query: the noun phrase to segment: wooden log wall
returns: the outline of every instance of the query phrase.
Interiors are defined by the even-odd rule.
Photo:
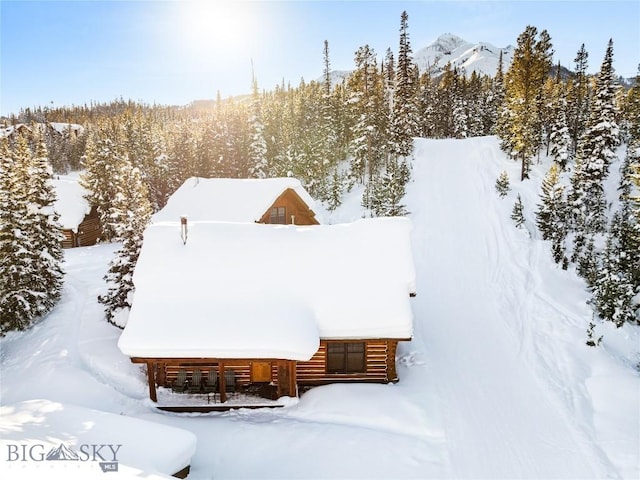
[[[90,218],[85,216],[85,220],[80,224],[78,228],[77,241],[77,246],[86,246],[95,245],[100,234],[101,230],[100,231],[99,219],[96,217]]]
[[[74,232],[70,229],[63,229],[62,232],[64,236],[64,238],[62,242],[62,247],[65,248],[73,248],[75,245],[75,236]]]
[[[297,380],[299,385],[315,385],[329,383],[362,381],[367,382],[380,382],[397,381],[397,376],[395,370],[395,354],[398,340],[390,340],[383,339],[379,340],[365,340],[366,356],[366,372],[357,374],[328,374],[326,369],[327,341],[321,340],[319,349],[309,361],[297,363]]]

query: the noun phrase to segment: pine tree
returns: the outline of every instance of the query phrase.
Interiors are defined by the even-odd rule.
[[[38,293],[39,301],[37,306],[34,310],[38,316],[44,315],[54,307],[61,295],[63,280],[62,262],[63,260],[62,241],[64,237],[59,222],[59,216],[54,210],[56,197],[52,182],[53,174],[52,169],[48,162],[47,150],[43,139],[39,137],[36,141],[36,152],[32,159],[29,174],[30,179],[28,197],[30,205],[27,214],[29,218],[27,234],[31,244],[30,253],[34,267],[34,274],[30,280],[31,289]]]
[[[469,137],[469,119],[467,113],[468,106],[465,91],[465,85],[464,76],[457,75],[457,69],[454,69],[453,88],[452,94],[453,94],[452,103],[453,137],[459,139]]]
[[[335,169],[332,175],[329,190],[329,196],[327,200],[328,205],[327,207],[329,211],[334,211],[337,207],[341,205],[342,201],[342,194],[344,183],[344,181],[342,177],[339,173],[337,169]]]
[[[406,185],[410,175],[409,168],[405,160],[398,162],[392,160],[387,163],[385,168],[369,186],[372,190],[367,194],[370,196],[371,212],[372,216],[402,216],[407,214],[406,206],[401,203],[406,192]]]
[[[515,223],[516,227],[519,228],[523,226],[525,222],[524,213],[524,209],[521,198],[520,194],[518,194],[517,199],[512,210],[511,218]]]
[[[508,175],[506,171],[502,171],[495,183],[495,188],[498,193],[500,197],[506,197],[510,189],[510,184]]]
[[[416,96],[417,92],[416,75],[416,68],[413,59],[408,30],[408,13],[404,10],[401,15],[400,37],[396,77],[396,86],[394,94],[393,113],[392,121],[393,153],[404,158],[411,154],[413,149],[413,137],[418,131],[418,116]]]
[[[21,233],[22,215],[26,210],[26,195],[20,192],[20,178],[18,174],[18,157],[15,151],[9,148],[8,138],[0,138],[0,287],[0,337],[12,330],[23,330],[29,327],[31,322],[28,306],[21,294],[22,290],[28,288],[25,276],[21,275],[21,270],[26,261],[27,247],[22,241],[22,236],[16,234]]]
[[[635,269],[638,270],[638,244],[635,245],[635,252],[628,252],[628,245],[623,245],[629,232],[623,232],[630,227],[624,224],[626,221],[621,214],[616,216],[613,222],[612,230],[607,239],[607,244],[602,256],[602,264],[595,274],[595,281],[593,287],[593,301],[596,312],[603,319],[613,322],[617,327],[621,327],[624,323],[640,323],[640,318],[636,317],[637,304],[634,300],[638,286],[637,277],[634,284],[633,273],[630,268],[628,253],[634,254],[636,262]]]
[[[138,168],[134,167],[127,161],[120,165],[117,178],[118,192],[113,201],[113,214],[117,219],[117,226],[116,237],[122,241],[122,246],[116,253],[105,278],[108,288],[107,294],[98,298],[99,302],[105,305],[105,315],[109,323],[122,328],[126,325],[126,313],[130,309],[134,290],[133,277],[133,271],[140,253],[143,233],[149,221],[152,212],[146,188]]]
[[[252,178],[267,178],[268,175],[267,148],[264,135],[264,125],[262,119],[261,101],[258,91],[257,79],[253,74],[252,83],[252,97],[251,116],[249,120],[251,133],[251,142],[249,146],[249,173]]]
[[[574,257],[576,257],[574,261],[577,263],[577,273],[584,278],[589,287],[593,287],[597,279],[598,267],[598,256],[595,247],[595,242],[593,234],[588,234],[580,239],[581,247],[574,247]]]
[[[536,213],[536,222],[544,240],[552,240],[552,251],[555,262],[559,263],[563,261],[565,257],[564,246],[564,240],[567,234],[566,215],[566,205],[564,197],[564,188],[559,181],[559,168],[555,162],[549,170],[543,182],[540,196],[541,202]]]
[[[102,236],[100,240],[109,241],[115,239],[117,226],[113,221],[112,213],[113,207],[113,200],[117,192],[117,186],[113,181],[124,156],[123,147],[120,143],[121,139],[119,128],[113,121],[111,124],[101,123],[92,131],[87,142],[86,154],[83,164],[84,170],[80,177],[80,184],[88,191],[87,200],[89,204],[96,207],[100,220]]]
[[[28,221],[29,201],[27,187],[29,183],[29,172],[31,156],[27,140],[23,135],[19,135],[12,150],[4,151],[3,178],[4,202],[7,210],[2,209],[2,236],[0,240],[2,251],[0,270],[0,277],[3,283],[2,296],[0,300],[0,323],[3,334],[11,330],[23,330],[30,327],[34,319],[32,308],[37,302],[37,296],[30,290],[29,281],[34,272],[30,255],[30,240],[27,234],[29,226]]]
[[[570,84],[568,101],[570,114],[568,121],[573,155],[577,152],[578,143],[584,132],[589,110],[589,84],[587,75],[588,61],[588,53],[585,49],[585,45],[582,44],[574,60],[575,68],[575,77]]]
[[[507,132],[498,133],[500,129],[499,122],[499,113],[504,102],[505,93],[504,82],[503,50],[500,50],[498,65],[496,73],[491,82],[489,94],[486,100],[487,105],[485,109],[486,120],[484,127],[484,133],[488,135],[497,134],[503,138],[507,138]]]
[[[60,231],[53,205],[55,198],[50,182],[52,171],[47,162],[46,148],[40,139],[37,143],[37,152],[35,158],[31,151],[26,137],[20,134],[12,150],[4,138],[0,150],[0,336],[11,330],[24,330],[51,310],[61,295],[62,281]]]
[[[355,57],[356,69],[349,78],[348,85],[350,92],[349,104],[352,110],[352,116],[355,121],[352,130],[354,137],[350,146],[352,156],[351,163],[351,174],[355,180],[364,184],[372,177],[386,157],[385,146],[387,142],[383,134],[385,130],[384,120],[386,111],[383,106],[384,102],[383,84],[377,66],[375,51],[370,46],[366,45],[357,49]]]
[[[567,103],[564,87],[558,76],[553,84],[550,100],[551,104],[550,114],[551,118],[549,129],[550,154],[563,171],[566,166],[569,158],[571,147],[571,139],[566,117]],[[558,72],[561,67],[558,66]]]
[[[603,182],[609,172],[609,166],[615,156],[615,148],[619,142],[619,128],[616,122],[618,112],[614,101],[615,91],[612,63],[613,51],[613,44],[610,40],[601,69],[596,81],[596,90],[588,125],[579,147],[572,179],[572,188],[570,199],[574,214],[574,222],[578,228],[585,229],[585,233],[595,233],[604,231],[606,224],[605,210],[606,204]]]
[[[521,163],[521,180],[528,178],[530,162],[541,146],[542,130],[543,85],[551,66],[551,60],[553,52],[550,38],[546,30],[541,31],[537,40],[538,32],[535,27],[527,26],[524,32],[519,36],[512,63],[505,77],[505,98],[504,111],[501,116],[500,120],[502,124],[499,131],[501,138],[501,148],[514,159],[519,159]]]

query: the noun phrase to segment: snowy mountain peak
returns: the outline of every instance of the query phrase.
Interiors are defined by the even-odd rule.
[[[433,50],[438,52],[442,54],[450,54],[454,50],[468,43],[465,40],[458,36],[450,33],[446,33],[441,35],[430,45],[421,50]]]
[[[499,48],[487,42],[471,43],[453,34],[447,33],[440,36],[431,44],[421,49],[417,50],[414,56],[414,61],[421,72],[429,71],[436,76],[442,72],[447,63],[451,63],[452,67],[456,67],[462,73],[469,75],[474,71],[480,75],[485,74],[493,77],[497,70],[501,50],[503,54],[503,71],[506,71],[512,60],[514,47],[510,45],[503,48]]]
[[[421,73],[430,71],[433,77],[437,77],[443,72],[446,65],[450,62],[452,66],[457,68],[459,73],[469,76],[475,71],[477,75],[487,75],[494,78],[497,70],[501,50],[503,55],[503,72],[506,72],[512,62],[514,49],[512,45],[500,48],[486,42],[471,43],[452,33],[446,33],[439,36],[434,42],[427,46],[419,49],[414,54],[414,61]],[[334,86],[341,83],[349,77],[352,71],[336,70],[330,72],[331,85]],[[319,83],[324,82],[324,77],[319,77],[314,80]]]

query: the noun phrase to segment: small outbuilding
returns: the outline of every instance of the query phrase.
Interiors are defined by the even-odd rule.
[[[89,204],[85,197],[88,192],[79,184],[79,176],[77,172],[73,174],[57,176],[53,179],[53,183],[57,198],[53,209],[58,213],[63,236],[63,248],[95,245],[101,233],[100,224],[97,209]]]

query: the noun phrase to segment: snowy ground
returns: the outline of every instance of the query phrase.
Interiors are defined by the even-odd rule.
[[[96,295],[104,291],[102,278],[117,244],[66,250],[66,284],[62,302],[45,320],[28,332],[12,334],[2,340],[1,405],[41,398],[138,418],[189,430],[198,437],[190,478],[304,479],[453,478],[640,478],[640,382],[638,371],[639,329],[598,327],[605,340],[597,350],[584,345],[587,324],[591,317],[585,286],[571,270],[563,271],[552,262],[548,244],[537,239],[532,222],[538,188],[546,166],[535,166],[531,182],[517,183],[519,166],[505,159],[493,137],[464,140],[417,140],[413,176],[405,200],[414,223],[413,240],[419,295],[412,300],[415,317],[414,340],[399,347],[398,370],[400,381],[397,385],[334,385],[316,388],[284,408],[233,411],[207,414],[174,414],[157,412],[147,398],[146,376],[115,347],[120,331],[103,322]],[[330,219],[333,223],[357,219],[361,214],[359,192],[355,192]],[[514,228],[509,216],[517,193],[522,195],[531,234]],[[498,197],[493,188],[500,171],[508,170],[513,188],[506,200]]]

